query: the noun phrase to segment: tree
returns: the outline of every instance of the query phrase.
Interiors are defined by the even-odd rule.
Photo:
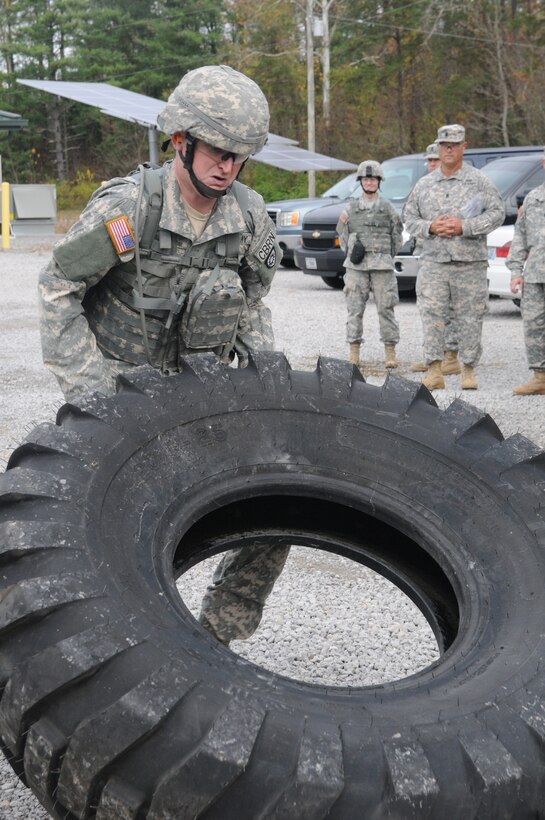
[[[145,157],[141,150],[141,128],[119,121],[106,120],[97,110],[15,85],[16,77],[109,82],[156,97],[165,98],[186,71],[198,65],[217,61],[218,44],[222,39],[221,0],[200,0],[190,8],[179,0],[114,0],[108,3],[98,0],[90,5],[81,0],[17,0],[2,20],[1,52],[6,69],[9,58],[11,71],[7,73],[8,96],[28,114],[32,127],[31,132],[16,140],[6,160],[13,177],[22,174],[28,178],[30,168],[19,159],[30,151],[35,166],[38,157],[41,175],[64,179],[69,168],[73,175],[81,166],[94,168],[98,176],[128,170]]]
[[[2,28],[3,36],[2,54],[6,68],[6,97],[12,100],[17,109],[21,106],[31,125],[31,134],[20,134],[14,141],[18,149],[24,146],[24,154],[30,153],[34,164],[39,160],[43,173],[53,173],[61,181],[67,177],[68,136],[66,126],[66,104],[56,97],[34,96],[14,83],[18,76],[33,79],[60,79],[65,71],[69,71],[74,59],[74,47],[84,8],[83,0],[19,0],[16,4],[6,2]],[[8,160],[15,160],[16,168],[22,170],[23,163],[16,161],[16,151],[8,154]]]
[[[252,77],[260,86],[268,99],[271,112],[271,131],[306,144],[306,89],[305,56],[303,42],[304,15],[300,7],[291,0],[233,0],[228,0],[225,6],[225,19],[227,35],[222,56],[229,64]]]
[[[4,141],[3,157],[6,174],[20,181],[59,179],[89,167],[100,179],[129,170],[147,155],[146,133],[139,126],[103,116],[98,110],[37,92],[16,84],[16,78],[78,80],[108,82],[164,100],[185,71],[206,63],[225,62],[255,78],[267,96],[271,111],[271,130],[306,145],[308,124],[305,34],[306,0],[196,0],[191,6],[181,0],[107,0],[0,0],[0,67],[2,71],[2,107],[29,118],[29,130]],[[441,124],[458,121],[465,125],[471,145],[541,143],[545,129],[545,0],[314,0],[312,11],[322,16],[325,37],[317,42],[312,66],[315,76],[317,149],[355,162],[366,156],[380,159],[426,148]]]

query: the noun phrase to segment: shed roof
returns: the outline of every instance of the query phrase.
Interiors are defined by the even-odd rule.
[[[29,121],[25,119],[18,114],[6,111],[0,110],[0,130],[18,130],[27,126]]]

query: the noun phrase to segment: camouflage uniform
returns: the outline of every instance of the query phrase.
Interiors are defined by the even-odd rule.
[[[363,334],[363,316],[371,289],[374,294],[378,314],[381,341],[385,344],[396,344],[399,340],[399,326],[395,318],[394,307],[399,301],[397,282],[393,266],[393,258],[403,244],[401,219],[389,201],[376,194],[372,199],[362,195],[358,201],[348,204],[341,214],[337,227],[342,250],[347,254],[343,264],[346,270],[344,291],[348,313],[346,328],[348,343],[361,342]],[[355,263],[349,259],[355,242],[359,239],[365,248],[365,254],[361,262]]]
[[[458,336],[454,314],[452,307],[450,304],[447,318],[445,324],[445,351],[458,351]],[[436,142],[427,146],[424,156],[425,160],[439,160],[439,156]],[[413,253],[416,257],[421,255],[421,250],[422,238],[418,241],[415,241],[415,245]],[[418,290],[418,272],[417,274],[416,290]],[[430,171],[428,162],[428,173],[432,172]]]
[[[514,236],[506,263],[511,272],[511,277],[524,276],[524,285],[522,293],[522,314],[526,349],[529,368],[535,371],[545,371],[545,184],[530,192],[526,197],[516,224]]]
[[[54,250],[52,260],[40,276],[42,350],[45,363],[55,375],[67,400],[76,402],[84,392],[97,391],[109,395],[114,393],[116,373],[147,362],[139,313],[120,298],[124,280],[135,280],[132,287],[127,283],[127,294],[136,286],[134,268],[135,249],[118,254],[105,227],[106,223],[124,216],[131,227],[136,225],[136,208],[141,178],[137,175],[111,180],[96,191],[80,218]],[[193,257],[216,261],[218,241],[227,234],[240,234],[239,274],[248,303],[250,323],[237,337],[236,348],[244,358],[245,349],[272,349],[274,343],[270,311],[262,302],[282,257],[262,197],[247,187],[248,213],[244,215],[232,191],[219,200],[201,236],[196,240],[177,185],[171,160],[163,167],[163,208],[155,241],[157,258],[153,263],[168,273],[166,291],[171,298],[174,311],[180,306],[180,295],[189,293],[202,269],[191,266]],[[168,332],[163,332],[162,350],[150,363],[166,374],[178,372],[178,359],[181,354],[195,351],[185,345],[180,330],[180,319],[183,313],[179,311],[171,320]],[[154,339],[160,335],[170,311],[162,310],[163,315],[147,317],[148,334]],[[159,270],[154,281],[148,282],[148,293],[158,292],[166,277]],[[148,215],[150,203],[143,198],[141,206],[139,241]],[[161,242],[167,248],[161,257]]]
[[[422,253],[417,285],[417,298],[423,326],[424,352],[427,362],[442,360],[445,349],[445,327],[451,302],[456,323],[460,357],[463,363],[471,366],[477,363],[481,354],[482,322],[488,306],[486,235],[503,222],[505,211],[503,202],[497,190],[484,174],[465,163],[460,169],[446,177],[439,168],[418,180],[405,206],[403,215],[407,231],[418,240],[422,240]],[[461,236],[441,237],[429,233],[430,225],[439,214],[449,214],[463,220],[463,232]]]
[[[234,349],[242,366],[246,363],[248,350],[272,349],[274,344],[270,311],[262,302],[282,257],[262,196],[237,182],[222,196],[217,198],[202,234],[197,237],[184,204],[172,161],[164,164],[161,176],[162,208],[151,246],[140,261],[140,281],[137,273],[136,252],[152,209],[152,197],[141,195],[140,174],[111,180],[96,191],[79,219],[53,251],[53,258],[41,274],[39,284],[41,333],[44,362],[54,373],[67,400],[76,401],[89,391],[114,394],[117,374],[147,361],[166,375],[180,371],[180,355],[210,349],[229,358],[232,345],[199,344],[192,348],[184,327],[191,290],[197,280],[227,281],[243,292],[241,316],[224,320],[236,334]],[[172,94],[159,122],[169,134],[181,129],[187,115],[196,139],[208,139],[212,145],[247,157],[264,145],[268,124],[268,107],[253,134],[246,113],[233,123],[243,94],[255,95],[259,105],[267,104],[260,90],[250,79],[219,65],[191,71]],[[220,562],[203,603],[201,622],[222,641],[247,637],[258,627],[264,603],[286,560],[289,548],[260,546],[260,551],[247,547],[227,553]],[[204,109],[210,100],[220,124],[208,118],[180,91],[187,77],[198,95],[193,97]],[[225,94],[214,95],[213,90],[225,82]]]

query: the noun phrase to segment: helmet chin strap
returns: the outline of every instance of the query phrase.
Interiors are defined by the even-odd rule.
[[[215,189],[208,186],[197,178],[193,170],[194,139],[187,133],[185,138],[186,146],[186,150],[184,155],[178,148],[178,152],[182,160],[184,167],[188,172],[191,181],[197,192],[206,198],[213,199],[217,199],[226,194],[228,189],[221,190]]]

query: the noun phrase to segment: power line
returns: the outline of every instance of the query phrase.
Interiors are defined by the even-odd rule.
[[[495,45],[499,44],[505,46],[527,48],[537,50],[545,50],[545,46],[538,45],[513,41],[499,40],[475,36],[436,31],[435,30],[429,31],[422,29],[399,25],[392,23],[378,23],[373,20],[368,21],[357,18],[351,18],[339,17],[338,20],[352,25],[356,24],[364,26],[372,25],[381,28],[395,29],[401,31],[426,35],[432,37],[439,37],[484,43],[490,45]]]

